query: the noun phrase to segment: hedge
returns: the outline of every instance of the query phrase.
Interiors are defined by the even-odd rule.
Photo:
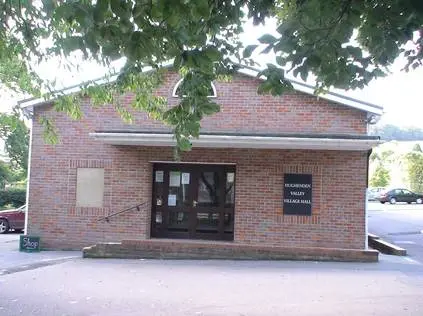
[[[13,207],[19,207],[25,204],[26,202],[26,190],[24,189],[12,188],[5,190],[0,190],[0,207],[8,205],[10,205]]]

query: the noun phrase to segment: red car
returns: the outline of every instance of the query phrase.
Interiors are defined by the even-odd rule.
[[[15,231],[19,231],[23,230],[25,225],[26,205],[24,205],[16,209],[13,209],[0,211],[0,234],[7,233],[10,229],[14,229]]]

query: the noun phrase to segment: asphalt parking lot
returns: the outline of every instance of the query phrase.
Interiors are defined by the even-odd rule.
[[[410,259],[423,262],[423,205],[413,204],[403,204],[399,203],[394,205],[388,204],[382,204],[378,202],[370,202],[368,205],[368,222],[369,232],[377,235],[388,241],[406,249]]]
[[[413,205],[384,205],[372,204],[368,211],[369,228],[392,241],[402,241],[410,253],[410,257],[401,257],[381,255],[379,263],[355,263],[284,261],[148,260],[82,259],[80,252],[43,251],[39,253],[23,253],[18,251],[19,234],[0,234],[0,315],[10,316],[19,315],[41,315],[45,316],[68,315],[170,315],[174,316],[185,315],[308,315],[346,315],[423,316],[423,261],[418,255],[422,244],[417,233],[423,223],[423,209]]]
[[[67,261],[72,259],[81,257],[81,253],[78,251],[44,251],[37,253],[33,253],[19,252],[19,234],[17,233],[0,234],[0,276],[7,274],[34,269],[45,266]]]
[[[272,261],[158,260],[83,259],[79,258],[62,263],[0,276],[0,315],[10,316],[19,315],[103,315],[198,315],[317,315],[321,316],[336,315],[412,315],[421,316],[423,312],[423,270],[421,266],[405,262],[394,262],[385,259],[378,263],[347,263]]]

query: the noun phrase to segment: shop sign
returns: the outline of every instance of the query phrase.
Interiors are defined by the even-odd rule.
[[[39,252],[40,250],[40,237],[31,236],[25,235],[20,235],[19,249],[20,251],[29,252]]]

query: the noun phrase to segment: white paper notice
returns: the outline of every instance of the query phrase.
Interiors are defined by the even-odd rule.
[[[176,195],[168,195],[168,206],[176,206]]]
[[[174,187],[180,187],[180,180],[181,176],[180,172],[170,172],[169,174],[170,178],[169,182],[169,186]]]
[[[227,182],[229,183],[233,183],[234,181],[234,174],[232,171],[231,173],[227,173]]]
[[[164,171],[156,171],[155,174],[155,182],[157,182],[162,183],[164,178]]]
[[[189,184],[190,182],[190,173],[182,173],[182,178],[181,180],[182,184]]]

